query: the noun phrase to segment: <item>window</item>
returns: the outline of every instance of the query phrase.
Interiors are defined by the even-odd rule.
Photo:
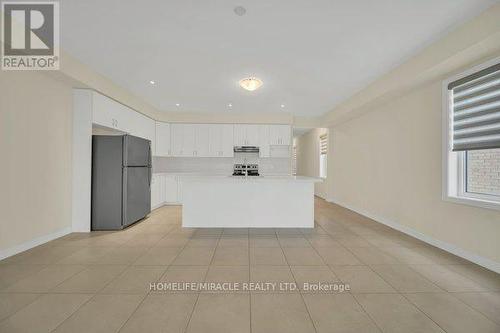
[[[443,85],[444,111],[443,134],[443,151],[445,152],[443,162],[443,190],[445,199],[467,204],[496,209],[500,209],[500,59],[496,59],[445,81]]]
[[[292,175],[296,175],[297,173],[297,147],[295,143],[294,141],[294,143],[292,153]]]
[[[327,162],[328,140],[328,134],[324,134],[319,137],[319,153],[320,151],[319,158],[319,175],[322,179],[327,177]]]

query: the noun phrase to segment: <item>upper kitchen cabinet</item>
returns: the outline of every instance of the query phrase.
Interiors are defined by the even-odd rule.
[[[92,101],[92,123],[102,126],[119,130],[124,126],[126,121],[121,115],[122,111],[120,109],[122,105],[119,103],[105,96],[93,91],[91,95]]]
[[[171,150],[172,156],[181,157],[205,157],[209,156],[209,124],[171,124]]]
[[[291,145],[291,127],[288,125],[269,125],[269,144],[272,145]]]
[[[151,142],[153,152],[155,148],[155,121],[152,119],[108,97],[107,97],[94,91],[92,93],[92,122],[95,124],[120,131],[152,141]]]
[[[209,157],[210,155],[209,148],[210,150],[209,136],[210,124],[194,124],[195,134],[195,142],[194,157]]]
[[[183,152],[183,133],[184,131],[183,124],[172,124],[170,125],[171,135],[171,152],[172,156],[182,156]]]
[[[259,137],[259,130],[260,125],[250,124],[251,125],[245,124],[235,124],[234,127],[234,146],[259,146],[260,142]]]
[[[190,157],[194,156],[195,146],[195,126],[192,124],[171,124],[171,151],[173,156],[180,157]]]
[[[259,125],[259,142],[260,140],[259,149],[259,156],[263,158],[268,157],[270,157],[270,147],[269,140],[270,130],[269,125]]]
[[[196,147],[196,125],[194,124],[182,124],[182,137],[182,154],[179,156],[191,157],[193,157],[197,154],[195,153]]]
[[[160,122],[156,122],[156,149],[153,154],[156,156],[165,156],[163,157],[171,156],[171,132],[169,123]]]
[[[151,141],[151,151],[154,152],[155,150],[155,140],[156,142],[155,133],[155,121],[148,117],[129,108],[124,106],[123,112],[127,114],[126,119],[127,117],[126,126],[127,124],[126,131],[132,135],[146,139]]]
[[[234,146],[233,142],[234,132],[234,126],[231,124],[221,124],[223,125],[218,125],[222,132],[222,142],[220,148],[222,152],[221,157],[233,157],[234,155]]]
[[[234,157],[233,141],[234,131],[234,126],[231,124],[209,124],[209,156],[214,157]]]

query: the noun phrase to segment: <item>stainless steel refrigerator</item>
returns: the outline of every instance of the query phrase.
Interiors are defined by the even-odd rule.
[[[151,141],[130,135],[112,136],[93,135],[92,140],[92,178],[91,221],[92,230],[115,230],[122,229],[145,217],[150,213],[151,205]]]

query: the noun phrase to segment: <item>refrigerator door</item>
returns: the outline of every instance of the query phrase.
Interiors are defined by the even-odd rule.
[[[151,184],[150,167],[123,167],[123,227],[126,227],[143,218],[151,211],[151,191],[150,186]]]
[[[92,179],[91,212],[91,226],[92,230],[116,230],[122,228],[122,186],[123,182],[122,175],[122,136],[93,136],[92,141]]]
[[[148,140],[133,136],[129,135],[122,136],[124,141],[123,148],[123,167],[151,166],[151,142]]]

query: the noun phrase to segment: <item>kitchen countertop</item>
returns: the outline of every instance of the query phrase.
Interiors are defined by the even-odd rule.
[[[323,182],[323,179],[314,177],[298,176],[277,175],[273,176],[251,176],[247,177],[243,176],[212,175],[194,175],[188,176],[186,175],[183,179],[183,181],[210,182],[310,182],[314,183],[319,182]]]

